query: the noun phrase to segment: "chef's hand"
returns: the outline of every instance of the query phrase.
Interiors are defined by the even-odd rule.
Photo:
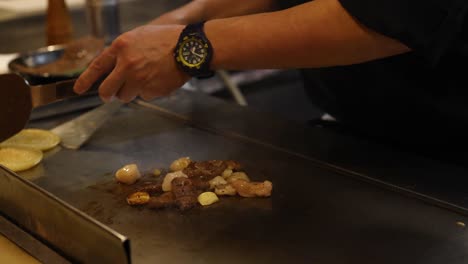
[[[181,25],[170,25],[164,26],[146,25],[123,34],[113,41],[112,45],[103,51],[80,76],[75,85],[74,90],[80,94],[86,91],[105,74],[110,73],[100,86],[99,91],[100,97],[106,102],[111,100],[117,98],[124,102],[131,102],[135,97],[139,96],[145,100],[150,100],[156,97],[169,95],[173,91],[180,87],[190,79],[188,75],[184,73],[177,67],[173,55],[173,51],[179,36],[183,28]]]

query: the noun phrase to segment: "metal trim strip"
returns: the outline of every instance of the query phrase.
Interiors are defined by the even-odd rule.
[[[131,263],[129,239],[97,221],[61,200],[57,197],[32,183],[20,177],[10,170],[0,166],[0,214],[48,245],[66,258],[73,262],[86,263]]]

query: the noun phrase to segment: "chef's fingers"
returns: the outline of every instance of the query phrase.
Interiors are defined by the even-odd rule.
[[[93,61],[89,66],[80,76],[76,82],[74,86],[74,91],[79,94],[83,93],[89,89],[96,81],[98,81],[101,76],[108,73],[113,69],[116,62],[117,57],[113,50],[107,48],[97,57]]]
[[[125,82],[123,86],[119,89],[116,95],[116,96],[119,100],[123,102],[128,103],[134,100],[139,93],[138,86],[133,82],[132,82],[128,81],[130,82]]]
[[[102,83],[99,88],[99,94],[102,100],[106,102],[111,101],[111,99],[115,97],[118,93],[120,89],[124,86],[125,83],[125,79],[124,74],[120,66],[119,68],[119,64],[117,61],[117,65],[108,76]]]
[[[140,96],[142,99],[146,101],[150,101],[156,98],[157,96],[150,92],[144,91],[143,90],[140,94]]]

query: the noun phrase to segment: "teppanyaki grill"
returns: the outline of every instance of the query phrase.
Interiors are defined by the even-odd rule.
[[[383,263],[441,263],[462,263],[468,253],[465,248],[466,234],[456,223],[468,221],[465,212],[446,205],[450,209],[440,208],[440,202],[426,197],[424,203],[418,194],[401,189],[394,193],[395,186],[367,179],[373,185],[349,176],[353,173],[320,162],[320,158],[294,152],[292,142],[301,142],[297,136],[290,139],[290,147],[285,147],[284,136],[294,134],[293,125],[280,122],[205,96],[181,92],[172,97],[153,102],[159,105],[154,109],[133,105],[124,108],[98,131],[88,145],[79,151],[63,150],[45,159],[42,175],[36,175],[35,183],[111,228],[129,237],[132,242],[132,262],[137,263],[160,262],[181,263],[283,263],[291,261],[301,263],[315,262],[326,263],[362,263],[368,261]],[[113,180],[115,170],[125,164],[137,161],[143,170],[166,165],[180,156],[189,156],[200,161],[213,158],[240,160],[256,179],[269,179],[275,183],[275,190],[271,199],[245,200],[238,198],[183,214],[173,211],[136,210],[125,205],[125,196]],[[57,116],[33,122],[29,125],[44,128],[52,127],[71,116]],[[263,126],[263,131],[270,131],[269,138],[277,138],[266,144],[245,132]],[[219,129],[224,125],[231,129]],[[401,194],[411,193],[414,197]],[[271,120],[270,124],[261,120]]]

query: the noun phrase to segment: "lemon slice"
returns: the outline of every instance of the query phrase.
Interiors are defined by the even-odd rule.
[[[0,147],[15,147],[30,148],[44,151],[52,148],[56,146],[60,143],[60,137],[47,130],[37,129],[24,129],[12,137],[1,143],[0,142]]]
[[[34,149],[21,148],[11,147],[0,147],[0,164],[15,172],[26,170],[31,168],[38,164],[42,160],[43,156],[42,151]]]

